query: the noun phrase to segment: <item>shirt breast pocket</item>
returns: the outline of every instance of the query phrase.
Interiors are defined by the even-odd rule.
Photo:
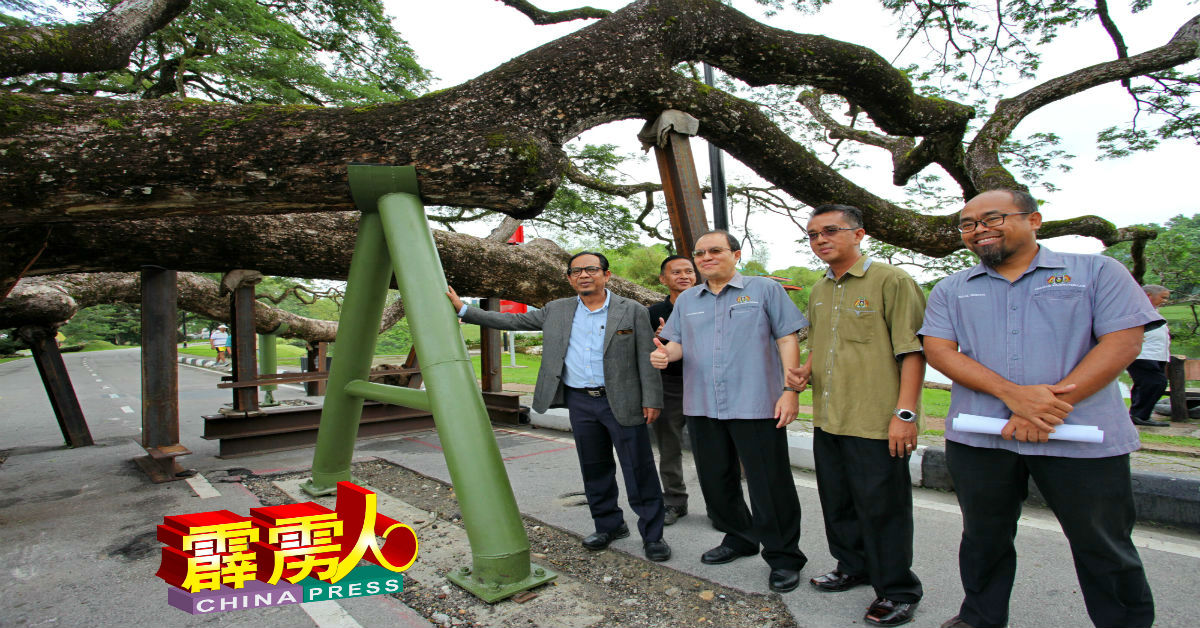
[[[740,324],[751,323],[755,321],[763,315],[763,310],[760,304],[756,303],[740,304],[732,306],[729,311],[729,315],[733,324]]]
[[[878,315],[875,311],[849,310],[843,314],[838,326],[838,333],[844,339],[851,342],[867,343],[872,341]]]

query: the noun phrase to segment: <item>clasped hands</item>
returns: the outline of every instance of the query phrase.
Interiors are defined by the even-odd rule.
[[[1073,405],[1058,397],[1077,388],[1075,384],[1017,386],[1013,393],[1001,399],[1012,413],[1000,435],[1005,439],[1026,442],[1047,442],[1055,427],[1063,423],[1065,418],[1073,409]]]

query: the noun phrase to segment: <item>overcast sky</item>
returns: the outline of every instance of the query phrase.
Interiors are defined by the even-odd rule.
[[[1200,147],[1186,142],[1165,143],[1152,153],[1114,161],[1097,161],[1094,140],[1097,131],[1128,119],[1132,114],[1132,101],[1116,83],[1057,102],[1031,115],[1017,129],[1017,137],[1038,131],[1058,133],[1064,140],[1064,150],[1075,155],[1070,173],[1054,173],[1049,177],[1061,190],[1055,193],[1033,192],[1047,202],[1042,210],[1048,220],[1095,213],[1121,226],[1135,223],[1162,222],[1178,214],[1192,215],[1200,210],[1194,195],[1185,192],[1200,169]],[[525,16],[495,0],[462,0],[435,3],[385,0],[399,30],[415,49],[421,63],[438,77],[435,89],[462,83],[516,56],[593,22],[583,20],[560,25],[534,26]],[[773,18],[763,18],[761,7],[748,0],[734,0],[735,7],[773,26],[868,45],[890,60],[900,48],[891,15],[872,0],[838,0],[817,15],[800,15],[791,10]],[[1161,0],[1149,10],[1130,16],[1123,1],[1109,4],[1132,55],[1164,44],[1185,21],[1198,12],[1199,3]],[[1097,22],[1065,31],[1044,55],[1039,81],[1115,57],[1114,47]],[[752,218],[751,229],[761,234],[779,234],[768,239],[769,267],[780,268],[795,264],[812,265],[814,258],[795,243],[800,232],[787,220],[765,216]],[[890,155],[868,146],[857,159],[870,167],[852,173],[853,181],[877,194],[896,201],[902,194],[891,182]],[[623,151],[637,151],[636,133],[642,122],[631,121],[603,126],[580,137],[584,142],[620,144]],[[541,9],[556,10],[586,5],[614,10],[628,3],[620,0],[533,0]],[[1051,249],[1095,252],[1102,247],[1096,240],[1071,237],[1050,241]],[[707,152],[701,139],[692,142],[701,181],[708,178]],[[658,180],[657,169],[650,163],[632,174],[647,180]],[[729,174],[746,177],[749,171],[725,157]],[[906,50],[899,63],[915,62],[916,45]],[[1032,82],[1005,90],[1010,97],[1031,86]]]

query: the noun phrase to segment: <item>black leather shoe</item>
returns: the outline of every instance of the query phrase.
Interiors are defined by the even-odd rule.
[[[684,506],[677,506],[667,505],[664,510],[664,525],[667,526],[671,525],[677,522],[680,518],[685,517],[688,513],[686,505]]]
[[[800,582],[799,571],[784,569],[774,569],[770,572],[769,581],[769,589],[774,592],[785,593],[793,590],[797,588]]]
[[[1136,417],[1131,417],[1132,422],[1136,425],[1140,426],[1161,427],[1166,427],[1170,425],[1168,422],[1149,419],[1143,419]]]
[[[644,552],[647,559],[656,562],[662,562],[667,560],[671,557],[672,553],[670,546],[663,540],[648,542],[644,544]]]
[[[722,545],[716,547],[705,552],[701,557],[701,563],[713,565],[727,563],[742,557],[753,556],[758,552],[746,553],[742,553],[729,547]]]
[[[626,524],[622,523],[616,530],[608,532],[596,532],[584,538],[582,544],[585,548],[593,551],[597,551],[605,549],[615,540],[628,537],[630,533]]]
[[[817,589],[826,592],[842,592],[861,585],[868,584],[869,578],[865,575],[849,575],[841,572],[836,569],[829,573],[810,579],[810,584]]]
[[[909,603],[897,602],[883,598],[877,598],[868,609],[864,619],[867,623],[878,626],[897,626],[906,624],[912,621],[918,602]]]

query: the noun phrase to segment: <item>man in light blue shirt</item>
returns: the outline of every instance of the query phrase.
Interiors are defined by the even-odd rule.
[[[797,392],[784,386],[784,368],[799,368],[799,346],[795,333],[809,324],[778,283],[762,277],[744,277],[735,271],[741,254],[739,242],[725,231],[713,231],[699,237],[693,255],[706,281],[681,293],[660,335],[668,341],[651,355],[651,364],[663,370],[669,363],[683,358],[684,406],[700,483],[709,516],[717,529],[725,533],[721,544],[701,555],[704,564],[720,564],[757,553],[761,544],[763,558],[771,568],[767,586],[780,593],[793,590],[799,584],[799,571],[807,560],[798,547],[801,514],[787,451],[786,426],[798,416]],[[739,480],[739,463],[744,469],[752,508],[747,508]]]
[[[543,355],[534,394],[533,410],[567,406],[588,502],[596,531],[582,541],[585,549],[602,550],[615,540],[630,535],[617,500],[618,491],[612,454],[615,447],[623,472],[629,505],[636,514],[646,557],[653,561],[669,560],[672,551],[663,539],[664,509],[662,493],[652,453],[647,425],[658,417],[662,404],[661,378],[648,362],[654,336],[645,306],[610,292],[604,287],[611,276],[606,258],[600,253],[581,252],[568,261],[567,277],[578,296],[549,302],[544,308],[521,314],[505,314],[467,307],[450,288],[447,294],[463,321],[498,329],[543,331]]]
[[[1141,444],[1118,391],[1116,377],[1139,353],[1144,330],[1164,323],[1122,264],[1104,256],[1056,253],[1038,245],[1035,235],[1042,224],[1036,201],[1025,191],[994,190],[977,195],[960,212],[959,226],[965,246],[980,257],[981,264],[946,278],[932,289],[921,330],[927,362],[954,381],[947,425],[947,462],[965,523],[958,560],[965,597],[958,614],[942,628],[977,628],[1007,625],[1009,601],[1016,573],[1014,538],[1029,478],[1033,479],[1069,540],[1086,609],[1096,627],[1144,627],[1154,623],[1154,601],[1137,551],[1130,538],[1135,518],[1128,454]],[[1047,440],[1056,426],[1064,423],[1097,426],[1104,432],[1102,443]],[[956,419],[962,413],[1007,420],[1000,437],[957,430]]]

